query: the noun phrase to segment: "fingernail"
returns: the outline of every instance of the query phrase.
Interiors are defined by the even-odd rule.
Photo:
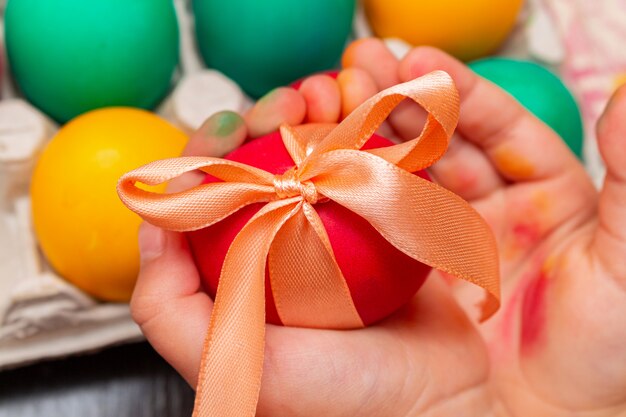
[[[145,222],[140,227],[138,237],[140,257],[141,263],[143,264],[152,260],[162,255],[165,247],[165,235],[164,230]]]

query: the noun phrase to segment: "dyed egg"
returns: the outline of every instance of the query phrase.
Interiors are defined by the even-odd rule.
[[[525,107],[559,134],[575,154],[582,159],[583,143],[583,126],[580,110],[572,94],[556,74],[534,62],[501,58],[489,58],[473,62],[469,65],[477,74],[495,83],[512,95]]]
[[[5,66],[3,57],[4,53],[1,43],[0,45],[0,94],[1,96],[4,77],[4,66]]]
[[[19,87],[28,100],[59,122],[65,122],[86,111],[107,106],[129,106],[149,109],[154,107],[168,91],[172,75],[178,61],[178,28],[173,2],[168,0],[9,0],[5,17],[7,50],[12,72]]]
[[[343,273],[358,312],[365,324],[372,324],[388,316],[408,302],[424,282],[431,268],[414,260],[398,250],[389,243],[363,218],[334,202],[330,201],[314,205],[327,231],[337,262]],[[215,295],[223,262],[230,244],[249,219],[261,208],[263,204],[253,204],[241,210],[212,226],[198,231],[188,233],[189,241],[206,289],[211,295]],[[283,173],[294,165],[277,132],[249,142],[232,153],[225,158],[245,163],[276,174]],[[271,293],[271,286],[267,277],[266,281],[267,311],[267,322],[281,324]],[[374,135],[363,149],[389,146],[392,142]],[[420,176],[427,178],[426,174],[421,171]]]
[[[235,81],[250,95],[258,98],[275,87],[286,85],[303,76],[333,67],[338,63],[352,26],[355,0],[234,0],[228,1],[194,0],[193,5],[195,16],[197,41],[202,55],[207,65],[224,73]]]
[[[67,123],[48,144],[40,156],[32,177],[31,198],[34,229],[42,251],[51,265],[61,276],[96,298],[111,301],[126,301],[130,299],[139,268],[137,233],[141,220],[136,214],[126,209],[117,196],[116,184],[122,174],[151,161],[179,156],[188,138],[184,133],[153,114],[139,109],[123,108],[108,108],[89,112]],[[151,190],[164,191],[163,187],[156,187]]]
[[[415,46],[428,45],[442,49],[462,60],[471,60],[490,54],[500,47],[511,31],[517,19],[523,0],[363,0],[366,15],[375,34],[380,37],[390,38],[399,38]]]

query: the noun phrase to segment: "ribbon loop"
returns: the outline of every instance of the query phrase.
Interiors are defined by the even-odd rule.
[[[360,149],[394,109],[404,100],[408,98],[424,108],[428,113],[427,123],[418,137],[402,144],[376,150],[369,151],[410,172],[414,172],[430,166],[444,154],[458,121],[460,101],[458,93],[450,76],[442,71],[435,71],[420,78],[383,90],[362,104],[333,130],[324,139],[304,161],[302,165],[302,175],[307,178],[311,177],[307,170],[322,154],[339,149]]]
[[[207,227],[222,220],[243,207],[256,202],[268,202],[274,198],[274,189],[272,185],[272,175],[262,170],[242,164],[217,158],[199,157],[184,157],[153,162],[123,175],[118,182],[117,190],[121,200],[127,207],[138,214],[145,220],[159,227],[179,232],[196,230]],[[200,170],[228,182],[204,184],[182,192],[170,194],[163,194],[147,191],[138,187],[137,182],[151,186],[162,184],[181,175],[195,170]],[[206,209],[210,204],[211,210]]]

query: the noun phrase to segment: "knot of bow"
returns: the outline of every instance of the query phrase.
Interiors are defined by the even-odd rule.
[[[482,309],[484,318],[493,314],[499,306],[499,271],[495,241],[486,223],[464,200],[439,186],[412,174],[431,165],[443,155],[458,121],[459,99],[454,83],[446,73],[439,71],[384,90],[365,102],[338,125],[282,126],[280,132],[285,146],[296,166],[282,175],[275,176],[263,170],[224,159],[204,157],[186,157],[154,162],[124,175],[117,184],[121,201],[147,221],[168,230],[189,231],[210,226],[249,204],[266,202],[236,236],[225,258],[203,353],[194,416],[254,416],[259,393],[263,361],[265,318],[265,266],[269,262],[272,291],[281,321],[286,325],[343,329],[363,326],[333,252],[323,224],[314,207],[322,199],[331,199],[364,218],[392,245],[414,259],[483,287],[487,295]],[[418,138],[393,146],[362,151],[362,147],[395,107],[408,97],[429,112],[424,128]],[[135,184],[157,185],[192,170],[200,170],[223,181],[201,185],[175,194],[156,194],[141,189]]]
[[[296,168],[295,167],[288,170],[283,174],[275,175],[273,182],[276,194],[279,199],[283,199],[293,197],[300,195],[303,199],[305,201],[312,205],[317,203],[320,197],[315,186],[314,182],[310,181],[301,182],[298,177]]]

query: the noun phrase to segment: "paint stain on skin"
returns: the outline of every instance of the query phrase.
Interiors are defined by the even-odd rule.
[[[527,250],[536,246],[543,236],[543,231],[541,225],[537,222],[529,219],[513,226],[511,230],[511,234],[501,252],[504,259],[511,260],[515,258]]]
[[[566,257],[562,256],[550,255],[546,259],[545,255],[540,255],[529,261],[528,271],[515,286],[508,299],[504,304],[504,308],[501,324],[501,338],[496,348],[504,352],[514,344],[519,344],[521,354],[532,354],[535,349],[540,346],[545,336],[545,328],[547,320],[547,312],[548,292],[555,276],[555,271],[565,266]]]
[[[523,288],[519,283],[513,292],[507,302],[503,304],[504,308],[502,313],[501,330],[501,334],[502,338],[494,348],[498,351],[507,351],[514,339],[513,337],[517,322],[517,312],[520,304],[521,296],[523,292]]]
[[[532,283],[536,281],[539,276],[547,276],[552,271],[554,264],[553,256],[547,257],[543,254],[538,254],[529,260],[527,265],[528,269],[515,285],[509,296],[507,301],[503,304],[504,308],[502,315],[502,336],[504,341],[510,342],[514,341],[513,335],[517,333],[519,312],[526,300],[526,294]]]
[[[229,136],[233,133],[238,129],[244,125],[244,121],[237,113],[231,112],[221,112],[219,116],[216,121],[216,125],[214,131],[216,136],[220,137],[224,137]]]
[[[528,354],[541,342],[544,332],[546,317],[546,295],[550,282],[546,274],[543,270],[537,277],[530,281],[524,292],[521,309],[521,325],[520,344],[522,353]]]
[[[513,341],[513,335],[517,328],[517,319],[520,306],[523,301],[523,298],[525,291],[532,279],[538,275],[542,269],[541,265],[543,264],[543,256],[539,256],[530,261],[530,271],[517,282],[507,301],[503,304],[504,308],[502,315],[502,336],[504,341],[508,343]]]
[[[521,156],[516,152],[506,147],[500,147],[494,151],[494,161],[499,170],[505,175],[513,179],[521,180],[532,177],[535,171],[535,169],[531,162]]]
[[[538,223],[530,221],[531,222],[521,223],[514,226],[512,231],[517,245],[520,247],[527,248],[533,246],[540,240],[542,235],[540,227]]]
[[[546,216],[550,208],[551,203],[550,199],[548,195],[545,191],[540,190],[534,192],[532,198],[532,202],[534,206],[541,216]]]
[[[546,232],[544,224],[550,224],[549,217],[552,203],[548,194],[543,191],[535,191],[529,199],[519,204],[517,217],[522,218],[518,223],[514,224],[511,230],[511,237],[509,244],[503,252],[506,259],[512,259],[522,251],[536,246],[544,236]]]
[[[282,88],[279,87],[274,89],[270,91],[262,97],[257,101],[257,105],[263,104],[264,105],[269,105],[276,101],[277,97],[280,97],[281,92]]]
[[[541,343],[546,332],[544,332],[547,316],[547,295],[556,270],[563,268],[568,260],[565,256],[551,255],[544,261],[540,271],[535,278],[529,281],[523,294],[521,310],[521,316],[522,324],[520,337],[521,351],[525,354],[532,353],[533,349]]]

